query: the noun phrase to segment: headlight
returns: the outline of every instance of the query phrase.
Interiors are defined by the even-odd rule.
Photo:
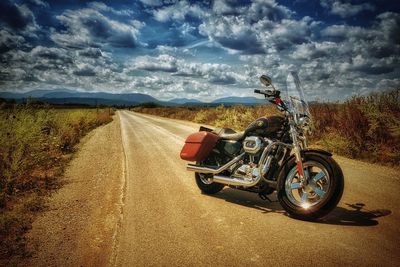
[[[306,133],[311,134],[311,120],[307,117],[301,117],[298,121],[298,125],[301,129],[302,127],[303,132]]]
[[[301,117],[298,121],[298,124],[301,128],[302,127],[307,124],[309,124],[309,118],[305,117]]]

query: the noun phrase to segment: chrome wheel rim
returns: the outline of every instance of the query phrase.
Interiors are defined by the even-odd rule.
[[[309,179],[307,185],[302,185],[300,182],[300,176],[298,172],[297,166],[293,167],[286,177],[285,188],[286,194],[290,202],[295,205],[303,208],[307,209],[320,203],[324,201],[327,197],[331,188],[331,180],[328,172],[325,167],[321,164],[317,162],[313,161],[309,161],[304,163],[303,162],[304,172],[308,174]]]
[[[202,182],[203,183],[208,185],[212,183],[213,182],[211,177],[206,177],[206,175],[202,174],[199,173],[199,177]]]

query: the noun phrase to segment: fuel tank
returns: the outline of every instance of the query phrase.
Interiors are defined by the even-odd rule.
[[[245,130],[246,136],[256,135],[271,138],[276,138],[280,133],[282,129],[283,125],[285,121],[284,117],[275,115],[273,116],[263,117],[259,118],[250,124]]]

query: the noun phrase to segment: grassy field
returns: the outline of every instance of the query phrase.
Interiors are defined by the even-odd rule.
[[[342,103],[328,103],[314,104],[310,107],[314,122],[314,129],[311,138],[311,144],[343,156],[390,165],[398,166],[400,162],[400,90],[364,96],[354,97]],[[212,125],[219,127],[229,127],[238,130],[242,130],[256,118],[280,112],[272,105],[252,107],[239,106],[227,107],[221,106],[214,108],[186,107],[148,107],[144,106],[133,108],[134,111],[171,118],[185,120]]]
[[[60,186],[60,177],[78,142],[88,132],[98,126],[112,121],[112,110],[106,109],[53,109],[49,107],[34,107],[27,105],[16,105],[11,107],[3,105],[0,109],[0,234],[0,258],[6,258],[15,255],[22,256],[27,253],[25,246],[24,233],[29,230],[36,213],[45,207],[45,199],[52,191]]]

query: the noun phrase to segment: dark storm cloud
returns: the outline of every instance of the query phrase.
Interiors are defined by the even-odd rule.
[[[49,47],[51,48],[41,46],[37,46],[31,50],[31,56],[33,57],[44,58],[46,59],[55,61],[60,60],[63,64],[66,63],[70,63],[72,62],[71,58],[67,55],[67,51],[65,49],[57,48]]]
[[[246,54],[262,54],[265,52],[262,48],[261,44],[257,39],[255,36],[250,35],[246,35],[246,33],[242,34],[233,38],[225,37],[215,37],[214,40],[223,46],[223,47],[235,50],[242,51]]]
[[[371,66],[373,67],[369,66],[368,67],[360,68],[356,68],[354,69],[362,72],[366,74],[376,75],[389,73],[394,71],[394,68],[389,66],[376,66],[378,67]]]
[[[96,74],[96,73],[93,69],[89,68],[85,68],[81,69],[73,71],[73,74],[79,76],[95,76]]]
[[[224,76],[217,77],[213,77],[209,79],[210,82],[215,84],[228,85],[234,84],[236,83],[236,79],[232,76],[228,75],[222,75]]]
[[[49,7],[49,5],[46,1],[38,0],[29,0],[28,3],[32,3],[30,4],[38,6],[41,7]]]
[[[82,56],[92,58],[98,58],[103,56],[101,49],[97,48],[86,48],[88,49],[81,50],[78,52],[80,56]]]
[[[34,22],[34,17],[33,13],[29,9],[29,8],[23,5],[18,5],[14,3],[7,0],[2,0],[0,3],[0,22],[5,25],[10,27],[12,29],[17,30],[21,30],[25,28],[29,24]]]
[[[6,30],[1,30],[0,33],[0,53],[3,53],[17,47],[21,46],[25,41],[24,37],[17,35],[15,35]]]

